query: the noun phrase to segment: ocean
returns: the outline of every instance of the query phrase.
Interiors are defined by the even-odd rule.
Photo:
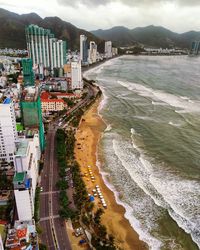
[[[195,250],[200,248],[200,58],[196,57],[180,56],[123,56],[109,61],[85,73],[86,77],[96,80],[97,84],[101,87],[104,97],[98,111],[107,125],[99,144],[98,156],[101,161],[99,166],[106,183],[115,194],[116,201],[124,206],[126,210],[125,216],[130,222],[133,228],[139,233],[140,239],[147,243],[150,249],[157,250],[157,249],[168,250],[174,249]]]

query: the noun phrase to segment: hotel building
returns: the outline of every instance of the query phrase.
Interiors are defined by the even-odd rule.
[[[82,72],[81,69],[81,62],[79,61],[77,62],[72,62],[71,65],[71,86],[72,90],[78,89],[82,90],[83,88]]]
[[[112,56],[112,42],[110,41],[106,41],[105,44],[105,57],[107,58],[111,58]]]
[[[82,64],[87,64],[88,62],[88,46],[87,37],[84,35],[80,35],[80,59]]]
[[[8,98],[2,98],[0,101],[0,162],[13,162],[13,159],[16,148],[16,143],[18,139],[18,137],[16,127],[16,123],[15,116],[14,107],[12,99]]]
[[[96,63],[97,59],[97,46],[95,42],[93,41],[91,41],[90,44],[89,51],[88,56],[89,54],[88,60],[89,64],[91,64]]]
[[[56,39],[49,29],[45,29],[32,24],[27,27],[26,28],[25,33],[26,31],[26,37],[27,45],[29,56],[33,60],[33,64],[34,68],[37,68],[37,73],[39,73],[40,77],[43,77],[43,72],[46,75],[55,68],[62,68],[66,62],[66,42],[61,40]]]

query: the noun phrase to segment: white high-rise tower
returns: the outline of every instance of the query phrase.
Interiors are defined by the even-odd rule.
[[[16,145],[15,143],[17,142],[18,138],[16,127],[16,122],[14,108],[12,100],[13,99],[7,98],[0,100],[0,162],[9,162],[7,163],[13,162],[13,157],[16,149]]]

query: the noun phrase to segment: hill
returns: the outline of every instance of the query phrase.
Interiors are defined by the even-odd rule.
[[[25,26],[31,24],[35,24],[45,28],[49,29],[55,34],[56,38],[66,40],[68,44],[68,48],[75,50],[75,49],[79,49],[79,38],[80,34],[85,34],[89,40],[93,40],[97,43],[100,50],[104,49],[104,42],[99,38],[87,31],[78,28],[70,23],[64,21],[57,17],[47,17],[43,19],[38,15],[34,13],[19,15],[15,13],[7,11],[7,10],[0,8],[0,21],[1,25],[0,34],[0,48],[13,48],[26,49]]]
[[[145,44],[143,45],[147,46],[156,47],[169,48],[174,47],[185,48],[189,48],[193,40],[200,40],[200,32],[192,31],[180,34],[171,31],[167,29],[160,26],[155,26],[151,25],[146,27],[139,27],[134,29],[130,29],[120,26],[116,27],[106,30],[101,30],[91,31],[91,33],[100,38],[106,40],[110,40],[118,46],[131,46],[137,43]]]

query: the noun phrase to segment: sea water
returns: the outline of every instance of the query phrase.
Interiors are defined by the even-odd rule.
[[[99,111],[107,126],[100,142],[98,153],[103,161],[100,167],[107,185],[114,191],[116,200],[125,207],[126,211],[125,215],[134,229],[138,232],[140,239],[146,242],[150,249],[184,249],[191,250],[200,248],[200,58],[184,56],[124,56],[107,62],[85,73],[87,77],[96,80],[103,92],[104,99],[99,107]]]

